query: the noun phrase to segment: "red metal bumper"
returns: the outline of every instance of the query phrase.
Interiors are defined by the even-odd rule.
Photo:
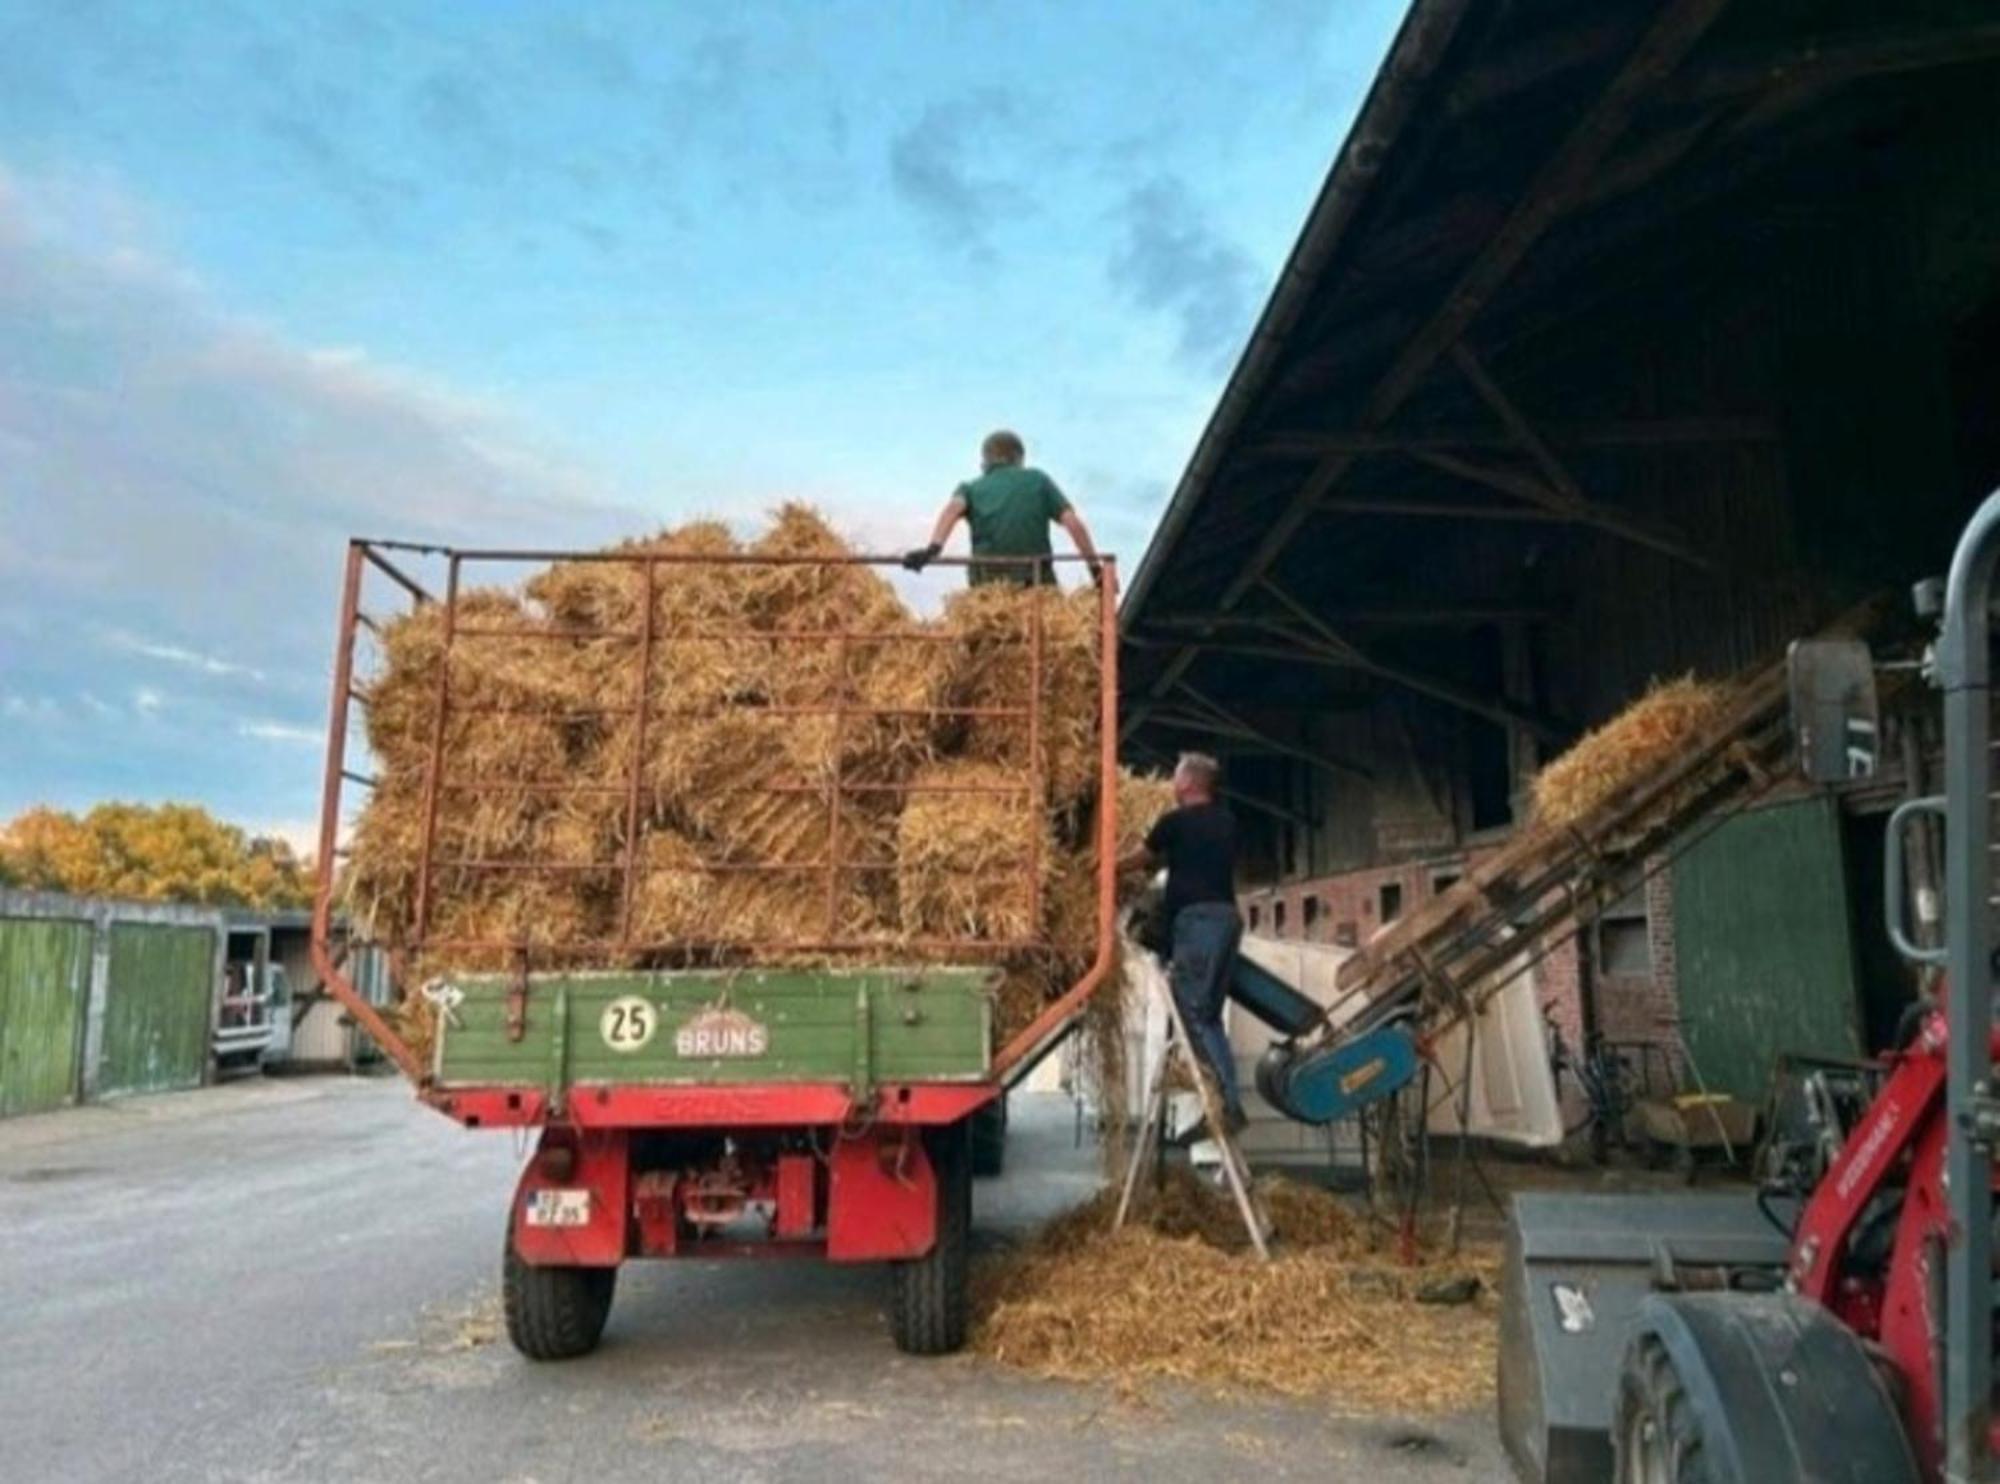
[[[424,1101],[467,1127],[520,1127],[559,1124],[585,1129],[838,1127],[858,1124],[941,1125],[956,1122],[1001,1095],[998,1084],[930,1084],[886,1085],[861,1104],[840,1084],[763,1084],[690,1087],[573,1087],[559,1110],[551,1108],[548,1093],[534,1089],[484,1088],[428,1089],[421,1094]]]

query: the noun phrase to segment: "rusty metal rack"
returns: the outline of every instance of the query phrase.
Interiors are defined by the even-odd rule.
[[[346,784],[373,789],[379,780],[349,765],[349,732],[356,710],[369,706],[367,689],[357,682],[357,648],[364,634],[381,641],[385,617],[362,606],[369,575],[386,579],[406,608],[442,605],[442,633],[425,764],[412,926],[398,954],[505,952],[525,971],[614,957],[669,956],[676,962],[727,962],[730,954],[779,951],[867,962],[913,953],[978,961],[1050,947],[1041,935],[1004,941],[965,935],[910,940],[892,932],[857,936],[842,931],[840,886],[847,877],[894,871],[895,861],[853,856],[842,827],[842,804],[874,794],[1015,795],[1031,808],[1046,808],[1045,683],[1047,661],[1042,603],[1028,603],[1018,643],[1027,653],[1027,692],[1021,706],[876,707],[849,692],[849,657],[860,647],[951,644],[957,637],[924,629],[774,628],[659,624],[656,601],[667,573],[690,567],[886,567],[898,557],[467,549],[357,538],[348,546],[336,648],[322,800],[313,947],[328,986],[409,1075],[422,1075],[403,1040],[345,982],[326,950],[331,938]],[[773,718],[832,718],[826,760],[803,776],[719,789],[721,796],[821,796],[827,808],[825,852],[816,860],[732,859],[688,867],[651,866],[644,856],[649,728],[684,720],[713,719],[733,709]],[[721,937],[696,941],[646,941],[634,935],[634,892],[650,869],[705,875],[758,874],[817,876],[824,882],[822,922],[804,937]],[[622,847],[615,860],[575,861],[525,855],[451,854],[439,846],[442,802],[468,794],[623,797]],[[459,881],[505,873],[603,877],[616,885],[616,933],[555,942],[433,936],[436,908]],[[915,718],[1022,720],[1026,746],[1015,777],[989,784],[915,784],[848,776],[843,744],[849,726]],[[454,698],[454,665],[468,642],[626,644],[636,678],[629,702],[568,706],[475,704]],[[631,753],[620,778],[497,777],[453,772],[448,737],[455,717],[517,715],[548,718],[631,717]],[[696,707],[674,705],[655,684],[655,646],[666,643],[832,645],[837,654],[827,699],[779,704],[749,699]],[[610,563],[630,570],[641,621],[633,627],[459,623],[469,576],[499,567],[558,563]],[[1097,638],[1100,668],[1097,848],[1097,952],[1091,970],[996,1058],[996,1070],[1019,1061],[1059,1033],[1110,969],[1113,941],[1117,674],[1115,563],[1106,557],[1098,589]],[[1042,831],[1035,830],[1020,866],[1032,924],[1043,922]],[[409,570],[419,562],[443,565],[442,593],[435,592]],[[1047,569],[1080,557],[1006,559]],[[939,558],[939,567],[970,566],[965,558]]]

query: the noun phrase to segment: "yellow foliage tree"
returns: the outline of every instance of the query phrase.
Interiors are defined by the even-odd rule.
[[[81,816],[45,807],[31,808],[0,829],[0,879],[26,888],[132,899],[273,908],[304,906],[312,896],[309,872],[284,840],[251,835],[196,806],[172,803],[154,806],[113,802],[98,805]]]

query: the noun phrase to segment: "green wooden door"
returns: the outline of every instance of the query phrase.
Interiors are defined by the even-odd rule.
[[[102,1049],[97,1086],[100,1096],[199,1086],[209,1054],[215,970],[215,938],[211,929],[158,924],[119,923],[112,926]]]
[[[1817,798],[1737,816],[1681,857],[1673,872],[1676,967],[1684,1040],[1709,1089],[1760,1101],[1767,1089],[1774,1059],[1781,1051],[1851,1057],[1862,1053],[1854,945],[1836,805],[1831,799]]]
[[[54,1109],[74,1099],[77,1091],[83,1014],[91,959],[91,928],[87,922],[16,918],[0,920],[0,1116]]]

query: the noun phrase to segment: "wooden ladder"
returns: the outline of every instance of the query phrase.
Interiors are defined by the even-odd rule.
[[[1217,1146],[1223,1175],[1254,1251],[1261,1260],[1269,1261],[1272,1228],[1253,1192],[1247,1163],[1235,1135],[1227,1128],[1219,1092],[1194,1050],[1184,1019],[1164,975],[1154,981],[1153,990],[1167,1010],[1168,1030],[1149,1070],[1144,1117],[1127,1165],[1112,1230],[1122,1229],[1131,1211],[1139,1180],[1161,1145],[1168,1109],[1170,1068],[1177,1057],[1188,1070],[1202,1107],[1211,1141]]]

